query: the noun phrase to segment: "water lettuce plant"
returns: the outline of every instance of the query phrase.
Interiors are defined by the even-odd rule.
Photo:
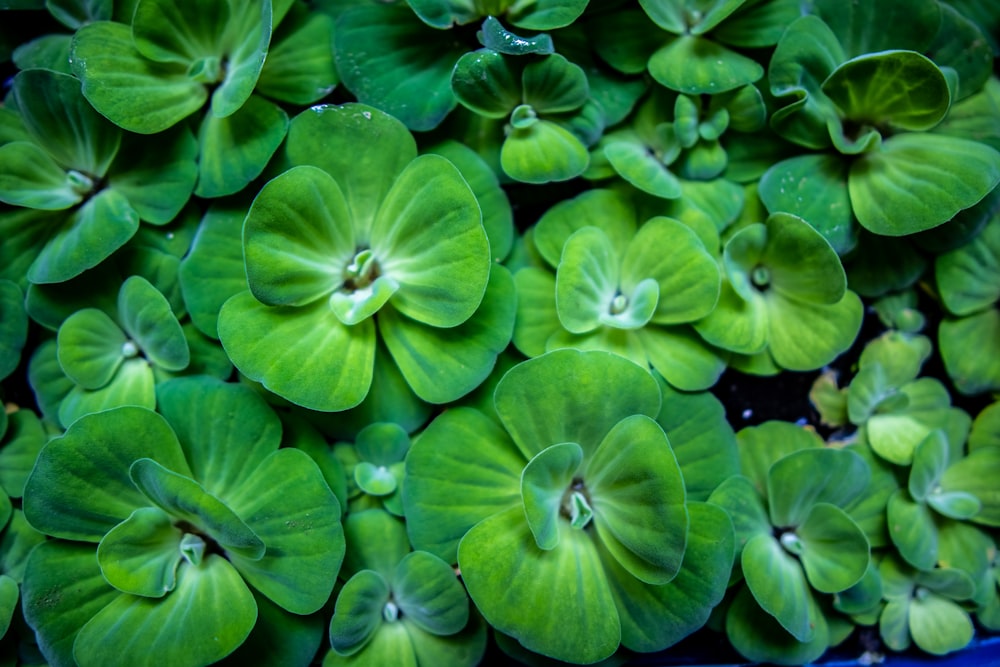
[[[1000,408],[997,404],[1000,277],[1000,4],[980,0],[238,0],[9,0],[0,4],[0,663],[32,665],[326,665],[627,664],[631,661],[802,664],[826,658],[877,664],[899,650],[948,655],[1000,633]]]

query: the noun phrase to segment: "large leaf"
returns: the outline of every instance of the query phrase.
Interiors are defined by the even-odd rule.
[[[447,160],[438,156],[426,155],[417,158],[406,167],[393,184],[373,222],[371,247],[383,274],[397,281],[401,287],[391,298],[392,305],[403,314],[413,319],[435,327],[453,327],[467,320],[480,305],[489,275],[489,247],[478,203],[459,171]]]
[[[813,506],[820,503],[828,503],[840,508],[855,499],[867,486],[870,474],[866,463],[859,455],[851,451],[828,448],[807,448],[787,455],[776,461],[770,468],[767,475],[767,496],[772,524],[777,527],[793,527],[801,525],[811,513]]]
[[[336,62],[344,85],[361,101],[399,117],[410,129],[429,130],[437,126],[456,103],[450,84],[453,66],[466,49],[459,43],[439,39],[439,34],[420,21],[407,6],[368,5],[350,8],[337,19],[335,47]],[[380,48],[372,49],[372,44],[378,44]]]
[[[333,42],[333,19],[326,14],[318,11],[308,11],[305,6],[293,5],[272,36],[271,44],[254,91],[282,102],[300,105],[313,104],[331,92],[339,81],[339,76],[335,68],[334,55],[330,47]]]
[[[52,665],[74,665],[73,644],[80,629],[97,613],[123,595],[107,583],[102,574],[92,545],[60,540],[43,542],[31,553],[25,569],[22,593],[24,618],[35,632],[39,648]]]
[[[358,405],[368,392],[371,382],[375,350],[374,324],[369,319],[352,327],[343,326],[322,300],[301,308],[262,305],[247,291],[230,298],[223,306],[219,318],[219,336],[234,365],[250,378],[261,382],[269,389],[293,402],[315,410],[342,410]]]
[[[829,647],[829,628],[824,615],[819,609],[815,600],[811,595],[808,603],[811,614],[817,624],[811,640],[803,642],[788,633],[776,619],[763,612],[749,589],[744,588],[737,593],[732,604],[726,614],[725,624],[727,637],[734,647],[742,654],[753,661],[792,665],[807,664],[819,658]]]
[[[403,495],[408,532],[415,548],[428,551],[450,562],[455,562],[457,545],[467,531],[480,521],[511,507],[521,507],[521,476],[527,460],[497,423],[474,409],[461,407],[449,410],[435,419],[414,442],[406,459],[406,473]]]
[[[995,390],[1000,386],[1000,360],[992,353],[1000,336],[1000,312],[995,308],[988,308],[978,313],[962,318],[947,318],[941,322],[938,334],[939,349],[949,376],[960,393],[972,395]]]
[[[939,256],[935,262],[935,276],[943,303],[951,314],[962,316],[970,315],[991,305],[1000,298],[1000,219],[994,219],[969,243],[957,249]]]
[[[292,165],[310,165],[320,167],[334,178],[346,199],[354,230],[354,241],[359,248],[371,243],[370,230],[377,211],[398,175],[416,155],[415,140],[399,120],[370,106],[349,103],[341,105],[320,105],[296,116],[290,124],[285,151]]]
[[[559,547],[548,551],[539,549],[525,520],[522,508],[514,507],[484,520],[471,529],[459,545],[459,564],[469,594],[488,622],[497,630],[513,636],[528,649],[557,659],[590,664],[609,656],[617,649],[621,637],[620,622],[597,548],[588,532],[570,527],[569,522],[560,522]],[[579,586],[580,580],[589,582],[587,586]]]
[[[420,399],[434,403],[445,403],[465,395],[480,385],[493,369],[497,356],[509,345],[515,317],[515,296],[513,282],[505,268],[497,266],[491,270],[482,303],[469,319],[455,327],[441,328],[430,326],[409,318],[390,307],[380,313],[379,331],[389,352],[409,386]]]
[[[589,92],[588,82],[584,70],[557,53],[528,64],[523,70],[521,100],[525,104],[529,105],[539,113],[543,114],[569,112],[579,108],[587,99]]]
[[[938,554],[938,534],[933,514],[926,504],[915,502],[904,489],[899,489],[889,499],[887,506],[887,515],[891,539],[899,554],[907,563],[919,569],[928,570],[934,567]]]
[[[987,145],[963,139],[923,133],[903,133],[884,141],[880,150],[867,153],[851,165],[848,185],[853,209],[861,225],[878,234],[898,236],[928,229],[946,222],[961,210],[976,204],[1000,182],[1000,153]]]
[[[197,179],[198,167],[196,160],[198,153],[198,145],[190,130],[182,125],[152,137],[125,135],[121,148],[107,175],[108,185],[125,196],[143,221],[159,226],[175,219],[190,197]]]
[[[573,441],[582,447],[586,458],[592,454],[611,429],[625,417],[642,414],[653,417],[659,412],[661,400],[656,382],[648,372],[623,358],[605,352],[580,352],[573,350],[557,350],[519,365],[509,371],[498,384],[495,397],[497,411],[504,425],[526,458],[530,458],[549,445]]]
[[[81,628],[73,646],[73,656],[81,666],[101,665],[120,660],[136,665],[178,664],[184,662],[211,663],[227,655],[243,642],[252,629],[257,617],[257,609],[252,594],[233,567],[220,555],[210,554],[199,567],[185,563],[178,568],[177,587],[163,599],[121,595],[101,610]],[[186,637],[182,643],[176,640],[177,636]]]
[[[188,469],[174,434],[160,416],[143,408],[124,407],[80,418],[60,438],[50,441],[42,451],[25,487],[24,510],[29,523],[38,530],[52,536],[97,543],[112,527],[129,517],[135,508],[148,506],[149,502],[130,480],[129,469],[133,461],[146,457],[159,461],[171,469],[186,473]]]
[[[184,67],[176,64],[154,62],[144,57],[134,46],[130,26],[111,22],[94,22],[80,28],[74,38],[71,61],[75,75],[83,81],[83,92],[89,102],[103,115],[124,129],[143,134],[151,134],[167,129],[201,108],[207,99],[208,93],[204,85],[188,77]]]
[[[645,415],[634,415],[624,419],[611,430],[586,463],[584,478],[594,512],[594,522],[602,542],[615,559],[638,580],[654,585],[668,583],[676,576],[685,553],[688,517],[683,479],[665,435],[657,423]]]
[[[345,547],[340,517],[340,506],[316,465],[307,455],[294,449],[286,448],[271,454],[242,485],[239,491],[228,496],[227,501],[262,540],[267,548],[262,559],[248,558],[241,554],[232,554],[232,562],[251,584],[280,606],[296,614],[309,614],[318,610],[328,599],[344,556]],[[275,480],[287,480],[289,485],[275,484]]]
[[[259,176],[285,137],[289,123],[287,115],[281,108],[259,96],[253,95],[237,109],[231,113],[221,117],[215,114],[207,114],[202,122],[199,133],[200,154],[198,166],[199,174],[196,195],[203,197],[217,197],[238,192]]]
[[[914,643],[924,651],[936,655],[944,655],[968,646],[973,636],[974,630],[970,615],[953,601],[939,595],[931,594],[924,597],[917,596],[909,605],[909,627]]]
[[[514,65],[514,61],[500,53],[487,49],[481,49],[464,55],[456,62],[450,83],[455,96],[462,105],[480,115],[490,118],[505,118],[522,100],[518,69]]]
[[[601,555],[622,624],[622,644],[629,649],[642,652],[659,651],[672,645],[701,627],[706,622],[713,607],[721,601],[733,562],[732,526],[725,512],[708,504],[689,503],[691,521],[683,563],[676,577],[667,585],[653,586],[637,581],[612,558],[602,550]]]
[[[629,243],[636,233],[636,214],[634,204],[620,192],[608,189],[588,190],[571,199],[561,201],[547,210],[535,225],[533,239],[539,253],[550,266],[555,268],[559,265],[563,249],[570,236],[584,227],[591,226],[601,229],[607,236],[614,256],[622,257]]]
[[[202,485],[206,491],[220,498],[227,498],[242,487],[255,470],[279,445],[282,424],[257,393],[244,385],[224,383],[208,377],[176,378],[157,387],[158,410],[166,419],[176,434],[191,470],[191,477]]]
[[[940,122],[950,107],[951,97],[945,75],[930,59],[916,52],[899,50],[875,53],[857,57],[843,63],[823,82],[822,91],[838,107],[845,118],[851,121],[879,126],[887,125],[910,131],[928,130]]]

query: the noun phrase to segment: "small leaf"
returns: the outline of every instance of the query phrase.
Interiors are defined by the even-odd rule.
[[[7,204],[45,210],[64,210],[80,202],[89,192],[91,180],[80,172],[67,173],[45,152],[33,143],[16,141],[0,146],[0,200]]]
[[[868,541],[859,527],[842,509],[828,503],[818,503],[813,505],[803,522],[795,531],[803,546],[801,561],[810,585],[816,590],[823,593],[839,593],[858,583],[864,575],[870,564],[870,549]]]
[[[382,615],[384,607],[390,602],[390,588],[383,577],[372,570],[363,570],[350,578],[338,595],[336,605],[329,629],[329,636],[333,649],[338,655],[351,656],[364,648],[383,621]]]
[[[312,104],[327,96],[339,82],[333,51],[330,47],[333,42],[334,21],[330,16],[322,12],[310,12],[300,5],[293,5],[289,12],[276,28],[255,88],[257,93],[279,101],[303,106]]]
[[[384,466],[378,466],[363,460],[354,467],[354,479],[361,491],[367,494],[377,496],[387,496],[397,490],[397,481],[390,470]]]
[[[890,536],[900,555],[905,561],[917,569],[928,570],[934,567],[938,557],[938,536],[931,510],[924,504],[915,502],[904,489],[899,489],[888,499],[887,516]]]
[[[783,628],[801,642],[809,642],[817,631],[817,618],[818,613],[800,562],[782,547],[778,540],[769,534],[758,534],[750,539],[744,547],[741,559],[743,574],[749,589],[760,606],[778,621]]]
[[[119,293],[118,310],[125,330],[152,363],[168,371],[182,371],[190,363],[190,353],[182,329],[165,297],[143,277],[132,276],[123,283]]]
[[[489,15],[483,22],[481,32],[477,35],[484,47],[496,52],[511,55],[524,55],[531,54],[546,55],[554,52],[554,47],[550,36],[546,34],[541,34],[528,38],[520,37],[505,29],[499,20]]]
[[[451,86],[458,101],[467,108],[487,118],[505,118],[521,101],[519,73],[510,60],[499,53],[488,49],[481,50],[464,54],[456,63],[451,78]]]
[[[932,594],[925,597],[917,596],[909,605],[909,624],[914,643],[924,651],[936,655],[943,655],[966,647],[972,639],[974,630],[970,617],[961,607],[952,601],[937,595]]]
[[[940,430],[934,430],[915,449],[907,487],[910,495],[916,502],[924,502],[933,493],[948,465],[948,443],[946,435]]]
[[[550,550],[558,546],[559,532],[559,521],[565,518],[564,498],[574,485],[574,476],[578,470],[583,458],[583,452],[576,443],[562,443],[553,445],[541,451],[528,462],[521,474],[521,497],[529,527],[539,548],[546,550]]]
[[[556,275],[556,307],[561,325],[572,333],[579,334],[594,330],[603,323],[603,318],[611,313],[619,294],[619,265],[621,258],[615,255],[607,236],[601,229],[594,227],[585,227],[576,232],[566,240]]]
[[[407,554],[398,564],[393,580],[393,595],[404,617],[426,632],[441,636],[453,635],[465,628],[470,618],[468,597],[454,570],[448,563],[427,552],[418,551]]]
[[[506,137],[501,150],[501,166],[508,176],[518,181],[536,184],[568,180],[582,174],[589,163],[589,155],[586,148],[577,137],[562,127],[548,120],[539,120],[528,127],[516,129]]]
[[[146,597],[161,598],[173,590],[176,584],[176,570],[182,558],[182,531],[172,524],[169,515],[154,506],[136,509],[127,519],[107,533],[98,545],[97,558],[102,573],[109,583],[122,592]]]
[[[649,72],[658,83],[670,89],[689,94],[716,94],[735,89],[754,82],[763,76],[764,70],[758,63],[709,39],[692,34],[688,34],[671,39],[651,56],[648,63]]]
[[[87,308],[78,311],[65,320],[59,330],[57,338],[57,348],[60,366],[68,378],[85,389],[98,389],[108,383],[117,371],[125,357],[125,346],[127,339],[119,326],[101,310]]]
[[[637,143],[621,141],[608,141],[603,148],[604,155],[620,176],[640,190],[664,199],[675,199],[681,196],[681,186],[676,176],[654,155],[644,146]]]
[[[521,79],[521,101],[540,114],[562,113],[572,111],[583,105],[589,94],[589,86],[583,69],[558,54],[553,54],[524,66]]]
[[[808,448],[784,456],[772,465],[767,475],[767,494],[772,524],[777,527],[792,527],[801,525],[811,513],[814,506],[823,502],[841,508],[856,498],[867,486],[870,475],[867,464],[860,456],[851,451],[826,448]]]

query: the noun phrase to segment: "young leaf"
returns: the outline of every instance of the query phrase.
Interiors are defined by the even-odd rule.
[[[532,458],[521,473],[521,497],[529,527],[539,548],[549,550],[557,547],[559,538],[559,522],[565,519],[564,496],[568,497],[574,484],[574,476],[577,472],[583,459],[583,452],[577,443],[559,443],[546,448]]]

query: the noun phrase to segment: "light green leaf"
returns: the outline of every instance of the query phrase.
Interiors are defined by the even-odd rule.
[[[177,587],[163,599],[121,595],[96,614],[80,629],[73,646],[73,656],[82,667],[105,665],[122,659],[136,666],[189,663],[209,664],[226,656],[244,641],[256,622],[257,610],[252,594],[234,568],[221,556],[210,554],[200,567],[184,563],[178,568]],[[183,643],[175,641],[178,635],[186,638]]]
[[[241,109],[251,96],[266,57],[271,36],[272,20],[280,20],[280,12],[274,11],[279,16],[272,16],[272,3],[267,0],[254,0],[250,2],[228,6],[233,10],[231,16],[214,25],[213,36],[221,48],[216,52],[225,58],[224,78],[212,94],[211,111],[214,116],[221,117],[229,116]],[[194,67],[199,66],[196,60]]]
[[[90,191],[92,181],[85,175],[78,172],[69,173],[59,166],[49,155],[34,143],[16,141],[0,146],[0,200],[7,204],[45,210],[65,210],[80,202]]]
[[[635,415],[626,418],[613,427],[587,462],[584,477],[594,512],[594,521],[602,543],[619,563],[634,576],[644,582],[656,585],[669,583],[679,571],[685,551],[688,520],[684,482],[668,441],[660,426],[646,415]]]
[[[59,329],[57,340],[59,363],[67,377],[85,389],[98,389],[108,383],[116,373],[125,357],[126,336],[119,326],[101,310],[87,308],[78,311],[65,320]]]
[[[301,308],[262,305],[247,291],[230,298],[223,306],[219,318],[219,336],[234,365],[247,376],[294,403],[316,410],[342,410],[358,405],[368,392],[371,382],[375,350],[375,330],[370,319],[351,327],[343,326],[322,300]]]
[[[589,154],[580,139],[562,127],[549,120],[536,119],[529,126],[516,128],[506,138],[501,149],[501,165],[505,173],[514,180],[535,184],[568,180],[582,174],[589,164]]]
[[[614,312],[619,292],[619,263],[622,259],[613,253],[613,248],[606,234],[598,227],[584,227],[570,236],[565,242],[556,275],[556,307],[561,325],[571,333],[580,334],[592,331],[603,324],[603,319]]]
[[[406,460],[406,472],[403,496],[408,532],[415,548],[428,551],[454,564],[459,542],[469,529],[480,521],[511,507],[521,507],[521,476],[528,459],[521,453],[500,426],[484,414],[470,408],[459,407],[448,410],[434,420],[414,442]]]
[[[861,327],[864,309],[860,299],[854,292],[848,290],[838,302],[831,304],[808,303],[774,295],[776,289],[767,296],[769,349],[776,363],[785,369],[801,371],[818,369],[848,350],[856,339]]]
[[[580,352],[573,350],[557,350],[513,367],[498,383],[495,399],[498,416],[527,460],[551,444],[575,442],[583,448],[585,458],[591,456],[610,430],[625,417],[642,414],[653,417],[659,412],[661,400],[656,382],[646,370],[618,356],[603,352]]]
[[[493,266],[482,303],[469,319],[455,327],[441,328],[426,325],[406,317],[390,307],[382,310],[379,316],[379,331],[388,350],[409,386],[420,399],[434,403],[446,403],[465,395],[480,385],[492,371],[497,357],[510,343],[515,315],[515,296],[513,282],[508,271],[500,266]]]
[[[673,173],[642,144],[623,141],[609,141],[603,147],[604,155],[619,175],[634,186],[645,192],[664,199],[675,199],[681,196],[681,184]]]
[[[647,327],[635,332],[649,364],[673,386],[684,391],[698,392],[706,390],[715,384],[727,367],[728,354],[710,345],[691,328],[685,326]]]
[[[809,609],[817,624],[810,641],[801,642],[786,631],[776,619],[763,612],[748,588],[743,588],[737,594],[726,615],[726,635],[734,647],[747,658],[754,661],[793,665],[807,664],[819,658],[829,647],[829,629],[825,617],[810,593],[808,600]]]
[[[935,227],[952,218],[956,213],[977,203],[1000,182],[1000,153],[987,145],[959,138],[923,133],[903,133],[887,139],[879,150],[867,153],[851,165],[848,185],[854,212],[862,226],[877,234],[899,236]]]
[[[962,318],[947,318],[942,321],[938,333],[939,350],[950,378],[961,393],[971,395],[1000,389],[1000,359],[993,352],[1000,337],[1000,312],[995,308],[989,308],[978,313]]]
[[[97,550],[97,560],[104,578],[117,589],[125,593],[153,598],[161,598],[175,589],[177,568],[182,558],[181,548],[183,531],[172,524],[170,516],[156,507],[143,507],[135,510],[129,517],[106,534],[99,544]]]
[[[745,0],[715,0],[709,3],[667,0],[640,0],[640,5],[649,17],[661,28],[676,34],[690,33],[696,35],[704,34],[720,24],[743,4]]]
[[[341,105],[322,105],[311,108],[295,117],[290,124],[285,150],[291,165],[314,165],[327,172],[341,189],[350,211],[356,249],[371,244],[371,227],[377,211],[398,176],[417,154],[414,138],[399,120],[375,108],[361,104],[348,103]],[[357,146],[364,146],[366,150],[358,151]],[[338,47],[344,41],[338,39]]]
[[[948,468],[941,477],[941,490],[945,493],[963,492],[970,494],[982,504],[982,510],[972,518],[974,522],[989,526],[1000,526],[1000,492],[991,481],[1000,473],[1000,447],[980,447]]]
[[[320,11],[308,11],[306,7],[294,4],[274,32],[255,90],[262,95],[279,101],[303,106],[312,104],[325,97],[333,90],[339,81],[339,76],[336,70],[333,51],[330,47],[333,42],[333,18]]]
[[[131,515],[136,508],[150,505],[148,500],[136,489],[129,476],[129,465],[138,458],[151,457],[172,469],[186,473],[188,469],[174,434],[160,416],[145,408],[123,407],[80,418],[70,426],[62,437],[50,441],[43,449],[25,486],[24,511],[29,523],[40,532],[65,539],[99,542],[106,533]]]
[[[987,224],[971,242],[957,249],[941,255],[935,260],[935,276],[943,303],[951,314],[965,317],[990,306],[1000,298],[1000,219]]]
[[[927,505],[915,502],[904,489],[899,489],[889,499],[887,507],[887,516],[890,536],[900,556],[908,563],[917,569],[928,570],[934,567],[938,554],[938,533],[932,513]]]
[[[617,649],[621,637],[620,622],[598,552],[588,532],[571,528],[568,522],[560,522],[559,547],[549,551],[539,549],[519,507],[513,507],[482,521],[472,528],[459,545],[459,565],[470,596],[490,625],[502,632],[513,636],[526,648],[557,659],[582,663],[596,662],[609,656]],[[578,585],[580,580],[589,582],[585,588]]]
[[[636,213],[634,204],[622,192],[606,189],[588,190],[572,199],[561,201],[549,209],[535,224],[533,238],[538,251],[553,269],[558,266],[565,243],[572,234],[585,227],[592,226],[601,229],[607,236],[615,256],[622,257],[628,245],[636,233]]]
[[[887,412],[870,416],[865,426],[868,441],[872,448],[880,457],[898,465],[910,465],[916,448],[933,429],[945,426],[949,415],[950,398],[944,386],[936,379],[925,377],[904,385],[900,390],[906,399],[903,406]]]
[[[109,187],[124,195],[142,220],[157,225],[162,225],[175,219],[192,194],[198,171],[196,160],[198,153],[198,145],[189,129],[182,125],[152,137],[126,135],[116,159],[110,168],[107,177]]]
[[[769,534],[759,534],[750,538],[743,549],[741,561],[744,578],[757,603],[769,614],[775,618],[784,629],[801,642],[810,642],[818,631],[819,622],[816,617],[820,615],[816,607],[801,565],[798,560],[784,549],[778,539]]]
[[[924,651],[936,655],[943,655],[966,647],[972,639],[974,630],[971,619],[966,611],[954,602],[937,595],[931,594],[926,596],[917,595],[911,602],[909,608],[909,628],[915,644]]]
[[[315,463],[304,453],[292,448],[285,448],[273,453],[259,465],[238,490],[226,497],[227,502],[263,542],[267,549],[259,560],[240,553],[230,554],[232,562],[249,583],[283,608],[297,614],[310,614],[320,609],[330,596],[345,550],[340,506]]]
[[[924,502],[930,494],[934,492],[940,481],[942,475],[949,465],[949,449],[947,437],[943,431],[935,430],[930,433],[915,449],[907,486],[911,498],[918,502]]]
[[[470,318],[481,302],[490,271],[489,242],[482,224],[482,217],[474,195],[457,169],[445,159],[434,155],[424,155],[413,160],[399,176],[388,193],[373,222],[371,247],[383,274],[397,281],[401,287],[392,295],[391,304],[404,315],[434,327],[454,327]]]
[[[736,554],[739,555],[747,542],[758,534],[771,535],[773,531],[763,496],[755,489],[751,480],[741,475],[735,475],[721,482],[709,497],[709,503],[719,506],[727,512],[734,526]]]
[[[538,547],[544,550],[550,550],[558,546],[559,532],[559,522],[567,518],[570,510],[563,505],[570,505],[569,495],[574,486],[574,475],[578,472],[584,454],[577,443],[567,442],[553,445],[543,450],[533,457],[523,469],[520,482],[521,497],[527,521]],[[582,521],[589,522],[589,514]]]
[[[860,528],[841,508],[828,503],[816,503],[811,508],[800,526],[796,529],[795,534],[802,542],[801,562],[810,585],[816,590],[823,593],[838,593],[858,584],[870,565],[870,549],[868,541]]]
[[[406,529],[406,525],[403,521],[381,509],[368,509],[349,512],[343,520],[346,548],[343,566],[340,571],[340,578],[345,579],[365,570],[372,570],[378,573],[391,585],[397,566],[404,556],[412,551]]]
[[[871,476],[867,465],[861,456],[848,450],[828,448],[807,448],[789,454],[777,460],[770,468],[767,475],[767,494],[772,525],[779,527],[795,527],[803,524],[816,504],[823,503],[839,507],[845,506],[863,492]]]
[[[757,426],[744,428],[736,434],[742,474],[748,477],[761,495],[767,495],[769,486],[769,471],[776,462],[800,450],[819,448],[825,444],[815,432],[789,422],[771,420]],[[808,465],[808,458],[800,462]],[[851,458],[842,460],[850,462]]]

